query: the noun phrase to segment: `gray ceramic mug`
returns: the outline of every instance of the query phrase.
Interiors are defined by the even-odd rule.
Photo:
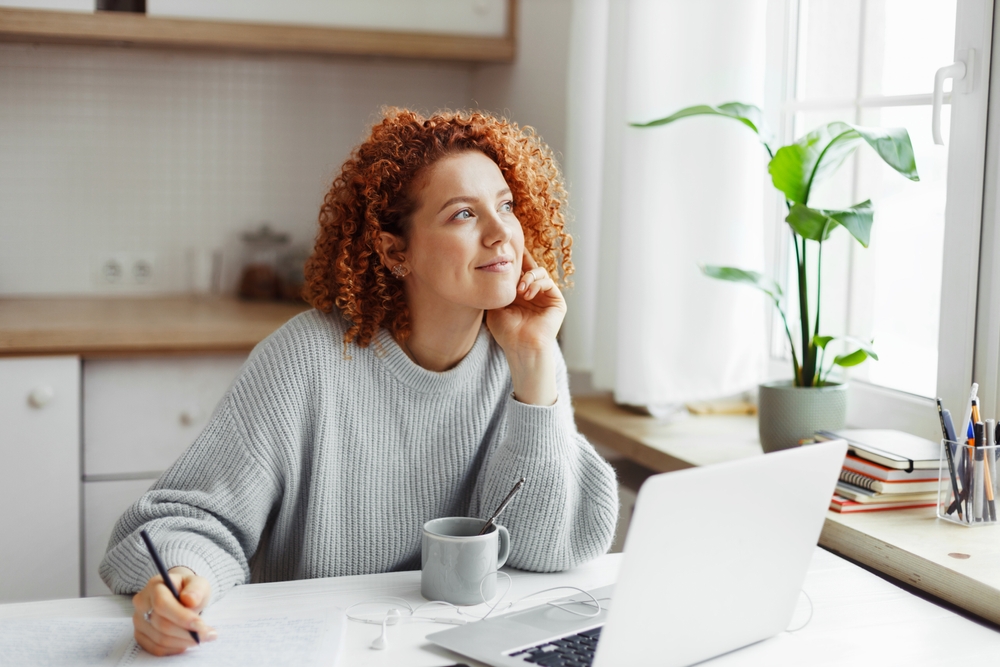
[[[510,542],[507,528],[495,524],[485,535],[477,535],[485,523],[483,519],[459,517],[446,517],[432,520],[424,523],[422,537],[422,555],[421,594],[429,600],[442,600],[458,605],[470,605],[479,604],[494,597],[496,593],[496,571],[505,564],[509,553]]]

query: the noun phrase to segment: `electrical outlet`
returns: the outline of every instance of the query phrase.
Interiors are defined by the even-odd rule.
[[[148,252],[117,252],[98,255],[95,259],[94,266],[94,282],[97,287],[129,291],[142,291],[156,285],[158,277],[158,265],[156,253]]]
[[[131,257],[131,263],[129,268],[131,283],[138,286],[150,286],[154,283],[157,276],[156,265],[156,257],[154,253],[144,252],[146,253],[133,253]]]

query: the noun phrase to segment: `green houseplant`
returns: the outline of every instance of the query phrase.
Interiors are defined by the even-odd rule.
[[[838,427],[836,415],[823,418],[827,423],[791,424],[780,435],[765,442],[765,426],[781,421],[800,421],[801,413],[813,408],[798,409],[793,406],[780,410],[785,414],[765,415],[766,385],[761,386],[761,436],[765,449],[779,449],[792,445],[818,428],[843,427],[846,398],[841,386],[830,381],[830,372],[835,366],[846,367],[860,364],[868,358],[878,360],[870,342],[847,336],[826,336],[820,334],[821,280],[823,244],[838,227],[843,227],[865,248],[869,244],[874,212],[870,199],[841,210],[813,208],[808,203],[816,185],[834,174],[859,146],[866,143],[893,169],[912,181],[919,181],[911,142],[905,128],[874,128],[857,126],[837,121],[815,129],[793,143],[774,150],[760,109],[752,105],[733,102],[717,106],[699,105],[684,108],[668,116],[644,123],[631,123],[635,127],[646,128],[663,126],[688,117],[710,115],[733,119],[755,132],[769,157],[768,170],[774,186],[783,194],[787,210],[786,218],[795,250],[798,300],[797,345],[782,301],[784,296],[780,286],[771,278],[756,272],[733,267],[706,265],[701,270],[712,278],[750,285],[764,292],[773,302],[781,317],[791,352],[794,379],[785,386],[819,389],[840,387],[841,391],[799,393],[798,401],[810,401],[822,409],[819,393],[831,394],[841,405]],[[808,243],[815,244],[816,279],[814,320],[810,318]],[[844,353],[829,356],[825,353],[835,340],[848,346]],[[808,432],[789,435],[785,431],[802,431],[808,427]]]

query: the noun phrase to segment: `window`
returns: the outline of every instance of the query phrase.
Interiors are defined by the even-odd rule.
[[[880,359],[851,369],[852,395],[850,421],[856,425],[894,426],[934,437],[938,430],[931,397],[940,395],[950,404],[961,404],[972,378],[976,320],[976,302],[986,135],[986,109],[993,3],[980,0],[774,0],[771,10],[783,12],[784,21],[770,23],[785,32],[786,47],[779,55],[782,65],[769,70],[783,73],[780,113],[771,115],[785,144],[834,119],[865,126],[907,127],[921,178],[916,184],[891,171],[868,147],[862,147],[837,175],[818,188],[810,204],[822,208],[843,208],[870,198],[876,210],[871,242],[866,250],[840,229],[824,246],[821,332],[872,338]],[[945,146],[933,144],[931,126],[934,74],[960,55],[974,61],[971,91],[962,86],[946,95],[941,117]],[[795,268],[788,256],[792,249],[781,215],[776,220],[774,260],[778,266]],[[785,356],[787,344],[776,327],[773,346],[774,356]],[[784,285],[795,290],[790,271]]]

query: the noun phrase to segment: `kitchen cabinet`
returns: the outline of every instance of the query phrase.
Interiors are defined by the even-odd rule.
[[[255,345],[307,307],[303,304],[250,303],[231,298],[195,299],[174,296],[153,298],[89,299],[82,298],[0,299],[0,566],[0,603],[108,593],[97,572],[116,520],[199,435]]]
[[[109,595],[111,591],[100,578],[98,569],[106,551],[114,525],[129,506],[148,490],[156,479],[84,482],[84,543],[83,566],[84,596]]]
[[[155,478],[179,457],[203,429],[219,401],[233,382],[246,358],[245,354],[225,355],[144,357],[120,359],[86,359],[83,366],[84,454],[84,480],[97,481],[130,477]]]
[[[72,597],[80,595],[80,360],[77,356],[0,358],[0,509],[0,603]]]
[[[199,435],[246,360],[246,354],[146,357],[115,359],[86,359],[83,364],[84,502],[84,594],[90,596],[111,593],[98,575],[98,567],[103,557],[114,525],[123,512],[150,487],[163,470],[170,466]]]
[[[80,13],[0,7],[0,41],[15,41],[94,44],[168,49],[205,49],[229,51],[326,55],[377,56],[474,62],[514,62],[517,0],[436,0],[424,4],[425,14],[420,21],[407,21],[410,11],[391,11],[391,7],[412,4],[411,0],[377,0],[370,8],[368,2],[300,0],[292,11],[283,3],[254,2],[250,3],[214,1],[210,3],[192,2],[151,2],[151,13],[161,12],[161,16],[119,12]],[[349,8],[347,21],[331,25],[331,11],[336,4]],[[276,16],[290,17],[294,24],[275,22],[273,7],[281,7]]]

